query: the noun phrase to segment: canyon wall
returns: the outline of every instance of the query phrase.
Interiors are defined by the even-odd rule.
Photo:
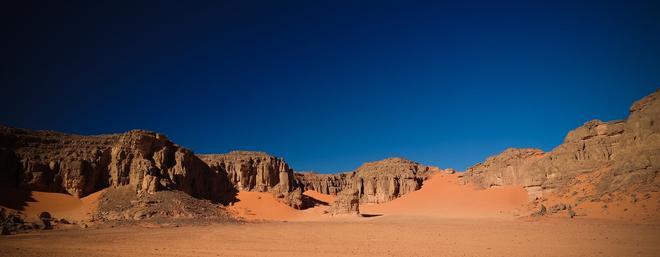
[[[271,192],[278,198],[284,199],[284,202],[297,209],[303,208],[302,203],[302,191],[297,184],[293,171],[283,159],[275,157],[263,152],[245,151],[235,151],[225,154],[204,154],[198,155],[209,167],[217,173],[227,174],[229,181],[234,185],[237,190],[244,191]]]
[[[361,203],[381,203],[393,200],[406,194],[420,189],[424,181],[436,172],[442,171],[439,168],[420,164],[403,158],[390,158],[379,161],[365,163],[354,171],[349,173],[331,174],[297,173],[296,176],[299,185],[305,190],[312,190],[327,194],[340,195],[337,201],[341,202],[341,199],[346,199],[350,203],[339,203],[342,209],[352,209],[350,201],[355,201],[354,197]]]
[[[36,131],[0,126],[0,185],[11,187],[21,187],[32,190],[68,193],[77,197],[82,197],[107,187],[116,187],[126,185],[134,186],[136,193],[151,193],[161,190],[180,190],[196,197],[221,201],[231,195],[234,189],[225,174],[217,173],[212,170],[189,150],[176,145],[161,134],[140,130],[135,130],[120,134],[89,136],[74,135],[50,131]]]
[[[527,188],[531,199],[539,198],[550,193],[565,190],[577,177],[596,172],[598,173],[591,182],[595,187],[593,194],[595,197],[620,191],[633,191],[641,193],[660,190],[660,180],[657,175],[660,170],[660,101],[660,90],[634,103],[626,120],[605,122],[594,120],[590,121],[568,133],[562,144],[546,154],[537,149],[509,149],[498,155],[467,169],[463,177],[463,181],[484,188],[505,185],[519,185]]]

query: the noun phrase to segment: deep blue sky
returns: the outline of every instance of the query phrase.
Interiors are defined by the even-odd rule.
[[[509,147],[537,147],[548,151],[562,142],[565,133],[591,119],[624,119],[632,102],[660,88],[660,1],[604,1],[543,4],[528,1],[493,4],[460,1],[456,3],[324,1],[204,2],[189,1],[137,3],[112,1],[86,1],[75,3],[17,1],[21,6],[2,6],[2,100],[0,104],[0,124],[36,129],[47,129],[84,134],[110,133],[139,128],[163,132],[176,142],[199,153],[220,153],[238,149],[259,150],[284,157],[294,169],[327,172],[352,170],[364,162],[398,155],[427,164],[463,169]]]

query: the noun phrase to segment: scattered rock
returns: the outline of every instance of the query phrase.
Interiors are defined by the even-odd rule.
[[[568,209],[568,215],[570,219],[571,217],[571,219],[575,217],[576,215],[575,211],[571,208]]]
[[[553,206],[549,208],[549,213],[553,213],[553,214],[567,209],[567,206],[565,204],[561,203],[559,204],[553,205]]]
[[[541,203],[539,211],[536,212],[531,214],[532,217],[538,217],[545,216],[547,212],[547,211],[546,207],[542,204]]]
[[[52,217],[50,213],[48,212],[41,212],[39,216],[37,217],[42,220],[46,219],[48,220],[52,219]]]

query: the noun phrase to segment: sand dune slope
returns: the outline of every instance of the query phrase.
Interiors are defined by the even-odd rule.
[[[329,219],[330,215],[325,212],[334,200],[334,196],[326,195],[313,191],[307,191],[303,193],[317,204],[311,208],[303,210],[297,210],[281,202],[270,193],[264,192],[258,192],[240,191],[236,197],[239,201],[227,208],[238,217],[247,220],[263,220],[286,221],[308,221]]]
[[[12,196],[25,195],[24,199],[2,199],[2,207],[19,210],[23,212],[28,219],[35,219],[42,212],[49,212],[53,217],[66,219],[72,221],[76,221],[87,220],[96,209],[98,205],[99,196],[103,193],[103,190],[94,193],[82,198],[78,198],[69,194],[48,192],[30,191],[25,192],[11,189],[4,189],[5,196]]]
[[[512,217],[514,213],[528,201],[527,194],[523,188],[511,186],[482,190],[478,190],[469,185],[459,185],[457,174],[445,174],[439,173],[426,181],[421,189],[389,202],[373,205],[360,205],[361,212],[365,214],[402,215],[427,215],[441,217]]]

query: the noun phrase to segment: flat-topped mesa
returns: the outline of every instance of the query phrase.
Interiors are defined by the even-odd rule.
[[[632,104],[628,118],[623,121],[604,122],[597,120],[590,121],[568,133],[562,144],[544,155],[539,150],[529,149],[510,149],[475,166],[468,168],[463,177],[464,181],[483,187],[506,185],[520,185],[526,187],[532,200],[556,191],[566,191],[569,185],[575,182],[577,177],[589,173],[598,172],[597,180],[589,182],[597,188],[592,197],[597,197],[614,192],[633,191],[640,193],[660,190],[660,181],[657,176],[660,171],[660,113],[660,90]]]
[[[189,150],[176,145],[161,134],[142,130],[133,130],[125,133],[89,136],[75,135],[49,131],[35,131],[2,126],[0,130],[0,166],[3,186],[16,186],[34,190],[54,192],[66,192],[79,198],[110,186],[114,187],[128,185],[135,187],[137,193],[152,193],[160,190],[171,189],[181,190],[195,197],[216,200],[225,199],[232,189],[225,176],[215,173]]]
[[[217,173],[227,174],[229,180],[237,190],[245,191],[270,192],[279,198],[284,198],[286,203],[295,208],[302,208],[302,190],[297,186],[293,171],[283,159],[272,156],[264,152],[244,151],[233,151],[226,154],[202,154],[198,155],[207,165]]]

